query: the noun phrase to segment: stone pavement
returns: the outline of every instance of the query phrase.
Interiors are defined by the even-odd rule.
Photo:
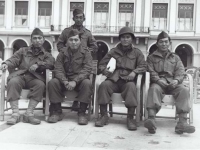
[[[40,111],[35,111],[37,117],[42,120],[41,125],[35,125],[28,124],[21,122],[15,125],[11,126],[5,125],[6,121],[11,113],[10,111],[6,112],[5,121],[0,122],[0,150],[100,150],[104,149],[109,150],[147,150],[172,149],[183,150],[188,150],[193,149],[200,150],[200,142],[198,142],[200,138],[200,104],[194,104],[194,125],[196,128],[196,132],[193,134],[185,134],[179,135],[175,134],[174,129],[176,122],[175,120],[163,119],[157,119],[156,121],[158,129],[157,128],[157,133],[153,135],[148,133],[146,129],[143,126],[143,122],[141,122],[140,126],[137,131],[128,131],[126,128],[126,117],[124,116],[114,115],[110,120],[109,125],[102,128],[94,127],[94,115],[88,125],[84,126],[77,125],[77,116],[75,112],[70,112],[69,110],[65,110],[65,116],[64,120],[55,124],[50,124],[44,121],[44,116],[41,116],[42,112]],[[171,107],[167,106],[162,109],[160,113],[161,114],[172,116],[174,115],[174,111]],[[27,106],[27,101],[20,102],[20,104],[23,103]],[[116,109],[125,109],[123,108],[113,108]]]

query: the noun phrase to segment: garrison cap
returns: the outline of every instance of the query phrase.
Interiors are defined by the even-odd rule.
[[[73,29],[71,30],[70,31],[68,35],[68,38],[81,34],[80,33],[77,29]]]
[[[31,38],[33,35],[37,35],[44,36],[43,32],[38,28],[36,28],[32,31]]]
[[[157,39],[157,43],[160,39],[166,38],[169,38],[169,42],[171,40],[169,35],[164,31],[163,31],[158,35]]]
[[[74,9],[73,12],[73,16],[75,16],[79,14],[84,14],[82,10],[80,9]]]

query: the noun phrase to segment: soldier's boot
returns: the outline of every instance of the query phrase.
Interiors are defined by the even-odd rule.
[[[16,101],[11,101],[10,104],[12,110],[12,114],[11,118],[8,119],[7,122],[8,125],[13,125],[19,122],[20,121],[20,117],[18,105],[18,100]]]
[[[127,123],[127,126],[128,130],[133,130],[131,131],[136,130],[137,130],[137,126],[133,119],[135,111],[135,108],[133,107],[129,107],[131,108],[128,108]]]
[[[78,111],[80,107],[80,106],[78,101],[74,101],[71,107],[72,107],[71,110],[72,111]]]
[[[80,102],[80,107],[78,113],[78,124],[81,125],[87,125],[88,123],[88,115],[86,113],[87,108],[88,104],[86,103]]]
[[[195,131],[195,127],[194,126],[190,126],[187,122],[187,113],[183,113],[179,114],[179,120],[175,128],[175,132],[178,134],[189,133],[194,133]]]
[[[64,116],[62,112],[62,110],[61,103],[51,103],[50,106],[50,110],[49,108],[50,114],[50,115],[48,119],[48,122],[51,123],[57,123],[57,122],[62,120]]]
[[[41,123],[42,122],[38,119],[34,118],[34,116],[33,112],[39,102],[32,99],[30,99],[29,103],[28,108],[25,113],[24,115],[23,113],[23,122],[25,123],[29,123],[35,125],[37,125]]]
[[[156,133],[156,128],[157,130],[155,120],[156,111],[153,109],[149,109],[148,111],[149,117],[148,118],[144,123],[144,127],[147,128],[149,133],[154,134]]]
[[[103,126],[108,124],[109,119],[107,111],[107,104],[103,105],[100,105],[100,112],[101,116],[99,117],[95,123],[95,126],[98,127],[103,127]]]

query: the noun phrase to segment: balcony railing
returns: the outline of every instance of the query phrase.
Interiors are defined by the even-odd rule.
[[[99,34],[97,33],[108,34],[118,34],[120,29],[124,26],[99,26],[95,25],[97,26],[84,26],[93,33]],[[149,27],[142,27],[134,26],[130,26],[130,28],[132,28],[134,33],[149,33]],[[54,26],[54,31],[61,31],[68,27],[71,27],[69,26],[64,26],[58,25],[60,26]]]

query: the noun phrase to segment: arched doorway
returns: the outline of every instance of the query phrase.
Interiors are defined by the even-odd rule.
[[[100,62],[102,58],[106,55],[108,51],[108,47],[105,43],[101,41],[97,41],[98,49],[97,56],[98,62]]]
[[[44,49],[48,52],[51,53],[51,48],[52,50],[51,45],[48,41],[45,40],[44,44],[43,45]]]
[[[4,44],[0,39],[0,57],[3,61],[4,59]]]
[[[190,48],[192,47],[186,44],[182,44],[180,45],[175,49],[175,53],[178,54],[178,55],[180,58],[184,66],[184,67],[188,67],[192,66],[193,52],[192,48]]]
[[[26,42],[24,40],[18,39],[20,40],[16,40],[13,45],[13,54],[21,48],[23,47],[27,47],[28,46]]]
[[[149,55],[150,55],[155,51],[157,50],[157,45],[155,44],[151,46],[149,50]]]

